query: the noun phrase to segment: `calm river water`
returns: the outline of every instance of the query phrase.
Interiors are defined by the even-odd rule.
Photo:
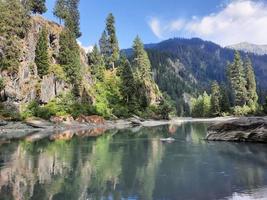
[[[133,200],[137,199],[145,200],[232,200],[267,199],[267,145],[261,144],[244,144],[217,142],[207,142],[202,140],[206,134],[206,123],[186,123],[181,125],[171,126],[161,126],[153,128],[147,128],[111,131],[99,137],[81,137],[75,136],[69,139],[63,137],[59,140],[46,139],[36,142],[31,142],[26,140],[0,145],[0,199],[7,200],[12,199],[57,200],[126,199]],[[164,143],[159,140],[164,137],[172,137],[176,139],[174,143]]]

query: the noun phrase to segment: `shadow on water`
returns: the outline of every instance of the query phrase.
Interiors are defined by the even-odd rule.
[[[247,144],[208,142],[202,140],[206,134],[206,124],[200,123],[186,123],[179,125],[162,126],[151,128],[139,128],[123,130],[109,130],[105,135],[99,136],[106,130],[83,131],[73,132],[69,131],[57,133],[38,141],[32,136],[22,141],[0,145],[0,199],[36,199],[40,200],[45,199],[57,200],[66,199],[140,199],[144,200],[161,199],[201,200],[226,199],[240,199],[240,195],[253,198],[265,196],[267,185],[267,147],[263,144]],[[161,137],[172,137],[177,140],[170,144],[161,142]]]

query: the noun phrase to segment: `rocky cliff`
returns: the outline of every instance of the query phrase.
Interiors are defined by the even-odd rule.
[[[63,27],[56,23],[46,20],[39,16],[35,16],[30,19],[30,26],[26,36],[21,42],[23,47],[21,59],[20,57],[19,60],[18,73],[12,73],[6,70],[2,71],[0,75],[3,79],[5,86],[1,93],[1,98],[6,108],[15,108],[16,110],[20,110],[22,106],[26,103],[36,100],[42,103],[46,103],[61,93],[69,91],[72,87],[72,86],[68,84],[57,74],[58,70],[57,59],[59,52],[59,37]],[[51,66],[50,73],[42,78],[39,77],[37,73],[37,68],[35,62],[35,52],[39,31],[44,27],[46,27],[48,34],[50,60]],[[87,58],[85,52],[81,48],[81,63],[85,69],[87,66]],[[84,88],[88,88],[92,82],[90,74],[86,73],[84,84]]]

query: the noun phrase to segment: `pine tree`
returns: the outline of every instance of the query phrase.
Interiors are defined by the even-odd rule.
[[[24,38],[27,32],[29,25],[29,19],[27,14],[27,10],[23,6],[19,0],[10,0],[8,1],[0,1],[0,45],[2,47],[0,51],[0,69],[8,69],[14,72],[17,72],[19,63],[19,58],[21,57],[22,49],[22,44],[20,40]]]
[[[134,77],[130,62],[128,60],[126,57],[127,56],[122,56],[120,60],[120,68],[119,66],[120,75],[122,82],[121,89],[121,93],[123,97],[125,104],[133,104],[135,101],[135,94],[136,90]]]
[[[60,19],[60,23],[61,25],[61,20],[63,20],[67,18],[68,12],[67,0],[57,0],[55,4],[54,11],[53,9],[53,14]]]
[[[244,64],[245,72],[246,81],[247,97],[247,104],[250,106],[255,106],[257,104],[258,98],[256,84],[255,76],[251,61],[250,61],[249,57],[246,57]]]
[[[47,10],[45,3],[45,0],[28,0],[26,4],[28,4],[28,8],[35,14],[37,13],[42,14],[46,12]]]
[[[107,18],[106,23],[106,31],[108,35],[108,42],[109,62],[108,64],[113,68],[114,68],[116,63],[119,59],[120,51],[118,42],[116,34],[115,21],[115,19],[112,13],[110,13]]]
[[[35,53],[35,63],[36,63],[39,76],[42,77],[48,73],[49,65],[48,45],[48,34],[46,28],[44,28],[40,31]]]
[[[80,56],[79,47],[77,43],[76,42],[75,36],[67,29],[66,29],[61,32],[59,42],[60,47],[59,54],[59,64],[62,66],[68,80],[74,87],[74,91],[77,96],[78,94],[80,85],[81,75],[81,69]]]
[[[98,49],[97,45],[95,45],[92,51],[93,52],[88,53],[88,63],[91,68],[91,72],[98,80],[103,81],[104,75],[105,66],[104,65],[104,61],[102,56]]]
[[[133,49],[134,53],[133,58],[133,67],[137,76],[140,80],[152,80],[151,65],[151,64],[146,51],[145,52],[144,46],[140,38],[137,36],[134,41]]]
[[[220,102],[221,112],[229,112],[230,110],[230,104],[228,92],[225,86],[222,86],[220,89],[221,98]]]
[[[229,80],[231,87],[234,100],[234,105],[237,106],[241,106],[245,105],[247,100],[246,81],[244,75],[244,70],[243,63],[240,56],[239,52],[236,51],[235,53],[235,57],[233,63],[228,65],[228,70]]]
[[[267,95],[265,99],[264,111],[267,115]]]
[[[219,116],[221,111],[220,98],[221,100],[220,89],[220,88],[217,82],[215,81],[214,81],[211,86],[211,111],[212,115],[217,116]]]
[[[67,5],[68,7],[67,12],[68,10],[65,20],[65,27],[66,27],[74,34],[76,38],[79,38],[81,36],[80,27],[80,16],[78,8],[79,2],[81,0],[67,0]]]
[[[103,31],[103,32],[99,41],[99,43],[100,51],[104,58],[106,63],[108,63],[108,59],[107,59],[109,56],[109,42],[108,37],[106,31]]]

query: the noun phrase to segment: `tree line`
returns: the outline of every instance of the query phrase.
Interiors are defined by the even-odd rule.
[[[226,85],[220,85],[215,81],[212,82],[211,87],[211,92],[209,96],[206,91],[197,98],[192,98],[192,116],[199,117],[223,116],[230,115],[239,115],[258,114],[266,112],[266,105],[259,105],[258,100],[257,88],[255,76],[252,64],[248,56],[244,59],[242,59],[238,51],[236,51],[233,62],[228,64],[226,74],[227,72],[227,81]],[[266,99],[266,103],[267,105],[267,97]]]

